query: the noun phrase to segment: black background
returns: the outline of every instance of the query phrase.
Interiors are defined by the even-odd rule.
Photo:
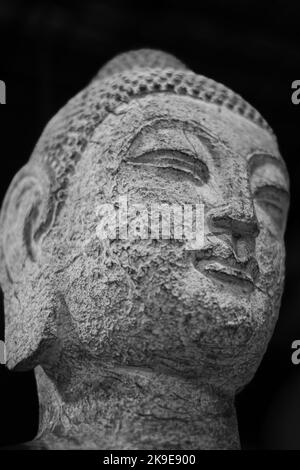
[[[300,338],[300,225],[298,217],[300,197],[299,171],[300,167],[300,105],[291,104],[292,82],[300,78],[300,13],[296,1],[233,0],[197,2],[198,7],[187,2],[123,2],[86,0],[82,2],[36,2],[9,0],[0,0],[0,79],[7,83],[7,104],[0,107],[1,128],[0,132],[1,176],[0,195],[1,201],[10,181],[19,168],[26,163],[37,140],[49,118],[75,94],[82,89],[102,65],[116,54],[131,49],[146,47],[162,49],[175,54],[195,71],[223,83],[239,93],[262,113],[277,134],[281,150],[290,172],[292,200],[286,240],[287,250],[287,269],[286,286],[279,321],[267,352],[254,380],[237,398],[238,418],[243,449],[300,449],[300,367],[291,363],[291,342]],[[37,431],[38,409],[33,373],[10,373],[2,366],[0,372],[0,444],[5,445],[19,443],[32,439]],[[4,333],[3,311],[1,313],[1,338]]]

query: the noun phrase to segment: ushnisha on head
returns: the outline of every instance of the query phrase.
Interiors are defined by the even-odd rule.
[[[49,369],[60,368],[56,358],[77,348],[88,357],[119,366],[143,367],[184,377],[191,377],[235,391],[251,379],[264,353],[276,322],[284,282],[284,237],[289,191],[288,175],[273,132],[257,111],[239,96],[223,85],[190,71],[173,56],[159,51],[141,50],[120,55],[107,64],[87,87],[67,103],[47,125],[29,161],[14,178],[5,197],[1,214],[1,284],[5,294],[5,317],[8,366],[29,369],[39,364]],[[118,204],[119,196],[126,196],[128,207],[159,205],[204,205],[204,244],[196,249],[187,249],[186,240],[129,237],[100,240],[96,233],[100,222],[99,205]],[[142,230],[147,221],[131,210],[128,225]]]

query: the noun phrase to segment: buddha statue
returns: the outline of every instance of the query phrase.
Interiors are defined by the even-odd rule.
[[[259,113],[238,95],[223,85],[191,71],[173,56],[160,51],[140,50],[119,55],[105,65],[87,87],[67,103],[48,123],[28,162],[15,176],[8,189],[1,209],[0,280],[5,299],[5,335],[8,367],[13,370],[35,370],[39,400],[39,429],[35,445],[49,449],[240,449],[240,444],[234,400],[236,395],[253,377],[263,357],[277,320],[283,288],[285,255],[284,236],[289,200],[288,174],[273,131]],[[132,210],[126,222],[129,228],[138,225],[136,236],[99,237],[100,207],[111,204],[118,213],[119,198],[126,197],[128,207],[159,205],[182,207],[203,206],[202,243],[194,246],[186,238],[138,236],[147,220]]]

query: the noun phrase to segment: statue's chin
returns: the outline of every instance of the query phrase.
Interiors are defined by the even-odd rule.
[[[120,313],[118,318],[109,317],[109,311],[103,317],[107,320],[102,323],[103,313],[98,314],[98,323],[85,322],[78,324],[79,336],[87,351],[100,360],[98,364],[106,364],[128,368],[133,367],[156,372],[164,372],[193,379],[197,378],[213,384],[236,389],[250,380],[259,364],[269,340],[271,332],[270,323],[276,321],[272,317],[272,309],[268,298],[255,290],[251,293],[251,300],[234,295],[230,290],[219,291],[207,289],[203,297],[203,290],[196,289],[187,296],[175,299],[170,296],[168,303],[164,294],[158,295],[155,303],[144,305],[142,309],[134,308],[129,315]],[[91,317],[96,318],[96,311]]]
[[[180,269],[177,265],[174,270],[158,268],[157,279],[146,275],[140,283],[125,283],[126,278],[120,276],[115,282],[102,284],[96,279],[90,285],[89,289],[80,289],[80,284],[73,283],[65,296],[67,305],[81,344],[100,364],[112,364],[117,366],[145,368],[198,378],[214,383],[242,385],[251,378],[259,363],[272,333],[277,317],[272,304],[272,299],[259,288],[253,285],[251,289],[234,280],[205,275],[192,267]]]

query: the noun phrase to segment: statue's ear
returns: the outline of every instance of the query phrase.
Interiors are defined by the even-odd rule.
[[[13,180],[6,194],[0,215],[1,241],[1,284],[4,292],[5,318],[5,336],[8,368],[12,368],[18,365],[23,368],[33,367],[41,355],[41,351],[53,336],[52,327],[53,306],[51,289],[47,282],[43,282],[47,276],[43,276],[43,266],[45,262],[42,255],[41,248],[42,237],[47,231],[52,221],[54,208],[50,196],[50,182],[45,171],[34,169],[28,164],[20,170]]]

